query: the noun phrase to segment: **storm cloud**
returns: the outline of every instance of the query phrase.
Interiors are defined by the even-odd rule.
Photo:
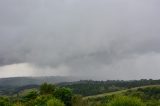
[[[23,76],[43,76],[41,75],[79,76],[83,78],[98,79],[104,80],[109,79],[132,79],[151,78],[156,79],[160,78],[160,11],[160,0],[4,0],[0,2],[0,77]]]

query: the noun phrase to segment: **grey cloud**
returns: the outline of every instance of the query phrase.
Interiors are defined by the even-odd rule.
[[[71,75],[92,76],[92,74],[103,73],[94,78],[100,79],[102,74],[103,79],[112,77],[116,79],[113,74],[115,70],[110,66],[116,67],[119,62],[126,60],[126,65],[135,55],[138,57],[145,56],[151,53],[159,54],[160,50],[159,44],[160,36],[160,14],[159,0],[134,0],[136,1],[128,0],[103,0],[99,1],[95,0],[47,0],[49,1],[41,0],[20,0],[6,0],[4,1],[0,1],[0,66],[18,63],[29,63],[37,66],[38,67],[58,67],[62,65],[69,67]],[[115,69],[116,70],[122,73],[121,78],[127,79],[131,71],[127,69],[125,63],[121,65],[122,69]],[[144,62],[144,60],[134,59],[133,66],[134,68],[137,60]],[[134,73],[140,73],[135,67]],[[146,71],[151,71],[144,68],[142,73]],[[120,71],[124,68],[123,72]],[[140,78],[139,76],[134,78]]]

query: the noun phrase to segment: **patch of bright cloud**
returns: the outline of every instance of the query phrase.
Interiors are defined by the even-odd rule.
[[[69,71],[68,67],[67,67],[63,65],[55,68],[51,67],[47,67],[43,68],[45,67],[42,68],[32,65],[28,63],[21,63],[17,64],[14,64],[2,66],[0,68],[0,77],[13,77],[28,76],[66,76],[68,75],[68,71]]]

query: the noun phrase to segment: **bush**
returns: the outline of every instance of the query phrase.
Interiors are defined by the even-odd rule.
[[[20,102],[17,102],[12,105],[13,106],[23,106],[25,105]]]
[[[43,83],[40,87],[40,94],[44,95],[49,94],[53,94],[53,93],[56,88],[56,86],[52,84]]]
[[[0,106],[9,106],[9,102],[8,98],[2,97],[0,97]]]
[[[34,105],[39,106],[46,106],[46,102],[52,98],[54,98],[50,95],[40,95],[42,96],[38,96],[34,101]]]
[[[65,87],[61,88],[57,88],[54,93],[54,96],[62,101],[63,101],[66,106],[71,106],[71,100],[73,95],[71,89],[67,88],[63,88]]]
[[[72,98],[72,106],[83,106],[83,102],[82,97],[81,95],[74,95]]]
[[[24,101],[29,101],[37,98],[38,94],[38,92],[33,90],[34,91],[29,92],[28,94],[23,97],[22,97]]]
[[[133,97],[121,96],[117,96],[107,105],[105,106],[146,106],[140,99]]]
[[[47,106],[64,106],[64,103],[59,100],[55,98],[53,98],[47,101]]]

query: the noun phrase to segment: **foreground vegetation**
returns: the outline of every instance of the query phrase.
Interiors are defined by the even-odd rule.
[[[152,85],[152,86],[144,86],[144,87],[139,87],[139,88],[136,87],[136,88],[132,88],[127,90],[122,90],[122,91],[112,92],[112,93],[105,93],[105,94],[95,95],[95,96],[88,96],[88,97],[84,97],[83,99],[90,102],[90,103],[94,104],[93,106],[108,106],[108,105],[102,105],[102,104],[114,104],[115,103],[115,104],[119,104],[119,105],[111,105],[111,106],[121,106],[120,104],[127,104],[130,103],[130,105],[122,105],[122,106],[132,106],[132,104],[131,103],[135,104],[134,102],[136,102],[137,104],[139,104],[139,105],[133,105],[133,106],[160,106],[160,86],[159,85],[156,85],[154,86]],[[124,100],[126,100],[125,102]],[[132,100],[131,102],[130,100]],[[137,103],[137,102],[139,102],[139,103]],[[97,105],[95,105],[96,103]],[[136,102],[136,101],[138,101]],[[123,102],[121,103],[121,102]],[[116,103],[115,102],[116,102]],[[140,105],[141,104],[141,105]]]
[[[102,94],[93,96],[85,96],[77,94],[76,94],[72,91],[74,90],[63,85],[59,86],[52,84],[43,83],[39,88],[40,89],[34,89],[24,90],[24,92],[20,92],[15,95],[9,96],[1,96],[0,99],[0,106],[160,106],[160,86],[158,85],[154,85],[139,87],[133,87],[135,88],[128,87],[128,89],[118,91],[107,93]]]

